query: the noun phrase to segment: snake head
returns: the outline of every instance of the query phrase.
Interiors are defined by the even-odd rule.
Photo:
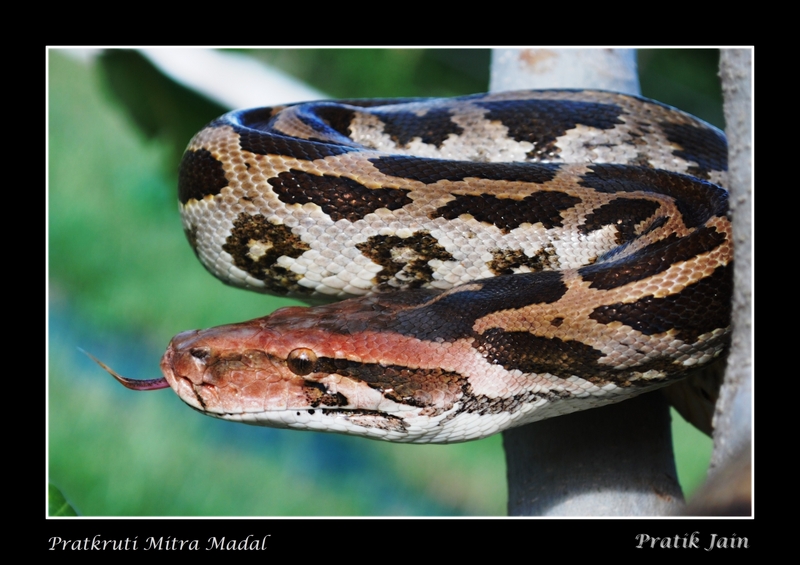
[[[442,367],[441,356],[432,367],[421,366],[412,357],[427,357],[420,342],[414,348],[407,342],[414,339],[367,327],[364,322],[385,316],[386,310],[369,297],[316,308],[284,308],[267,317],[242,323],[180,333],[172,340],[161,362],[165,379],[184,402],[201,413],[223,419],[265,426],[348,433],[398,441],[415,441],[430,430],[441,431],[432,421],[444,420],[463,397],[467,380],[456,372]],[[392,364],[385,357],[391,354]]]
[[[166,380],[183,401],[202,413],[222,418],[236,419],[234,415],[253,413],[285,408],[295,402],[293,396],[299,389],[301,379],[289,371],[285,362],[277,355],[264,350],[262,343],[265,339],[269,341],[269,331],[265,332],[259,319],[248,322],[217,327],[204,330],[194,330],[181,333],[172,339],[161,361],[161,368]]]
[[[325,316],[325,309],[314,317],[307,308],[284,308],[270,316],[241,323],[182,333],[173,338],[160,364],[166,380],[184,402],[202,413],[220,418],[276,427],[303,427],[297,422],[311,416],[321,417],[324,410],[328,420],[337,414],[351,416],[356,413],[398,411],[398,403],[385,397],[385,387],[365,382],[348,369],[355,361],[344,359],[341,349],[337,351],[337,337],[314,326]]]

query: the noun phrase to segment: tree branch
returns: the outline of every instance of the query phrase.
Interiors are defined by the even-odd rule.
[[[662,515],[674,513],[681,508],[683,498],[676,472],[672,447],[669,406],[661,394],[648,394],[617,404],[534,423],[503,432],[508,471],[510,515],[561,515],[584,516],[634,515]],[[508,50],[493,51],[491,90],[534,88],[594,88],[636,94],[640,93],[633,50],[563,49],[546,49]]]

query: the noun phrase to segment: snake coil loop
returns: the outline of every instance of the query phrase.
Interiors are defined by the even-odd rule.
[[[640,98],[603,91],[515,91],[448,99],[322,102],[231,112],[208,125],[189,144],[180,168],[179,198],[186,233],[203,265],[226,283],[258,291],[316,298],[360,297],[310,309],[284,308],[264,319],[176,335],[161,362],[165,379],[187,404],[211,416],[262,425],[342,432],[402,442],[452,442],[478,438],[532,421],[613,402],[668,384],[723,354],[729,342],[732,248],[725,184],[727,146],[717,129],[673,108]]]

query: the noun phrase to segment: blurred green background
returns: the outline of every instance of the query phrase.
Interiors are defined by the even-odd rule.
[[[398,445],[344,436],[252,427],[204,417],[190,410],[171,392],[136,393],[123,388],[77,349],[82,347],[130,378],[160,377],[159,360],[168,341],[178,332],[259,317],[292,302],[226,287],[203,270],[183,236],[176,203],[177,160],[192,134],[227,109],[166,78],[137,52],[52,50],[49,56],[49,362],[48,431],[49,479],[79,514],[87,516],[195,516],[504,515],[506,511],[506,478],[501,436],[447,447]],[[285,71],[333,97],[450,96],[485,91],[488,87],[489,51],[472,49],[418,50],[309,49],[245,51],[250,56]],[[716,50],[644,50],[638,53],[643,95],[674,105],[723,128]],[[688,494],[704,479],[712,442],[674,415],[674,432],[680,479]]]

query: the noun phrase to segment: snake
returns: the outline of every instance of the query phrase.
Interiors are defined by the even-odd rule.
[[[730,343],[733,248],[726,185],[728,143],[720,130],[678,109],[637,96],[590,90],[545,90],[492,93],[450,98],[318,101],[230,112],[208,124],[189,143],[179,168],[178,196],[184,229],[195,253],[208,270],[225,283],[250,290],[306,298],[316,306],[281,308],[268,316],[241,323],[180,333],[172,339],[161,361],[162,378],[141,381],[111,374],[135,391],[170,387],[192,408],[209,416],[263,426],[344,433],[395,442],[448,443],[476,439],[535,421],[616,402],[668,385],[724,356]]]

